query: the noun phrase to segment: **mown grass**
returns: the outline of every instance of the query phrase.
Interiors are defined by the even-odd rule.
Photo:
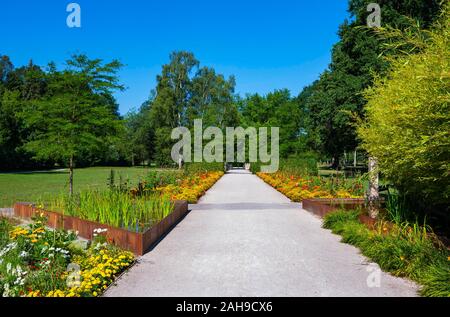
[[[397,276],[410,278],[423,286],[420,292],[422,296],[439,297],[450,297],[450,263],[449,259],[450,253],[434,236],[423,227],[416,225],[402,224],[391,227],[382,222],[377,225],[374,230],[368,228],[358,220],[359,211],[339,211],[328,215],[324,218],[324,228],[330,229],[335,233],[342,236],[342,242],[354,245],[360,249],[362,253],[380,266],[382,270],[389,272]]]
[[[68,190],[68,170],[61,171],[40,172],[24,173],[16,173],[0,174],[0,208],[5,207],[11,207],[14,203],[19,201],[26,202],[35,202],[42,197],[50,195],[56,195]],[[129,179],[131,184],[136,184],[147,175],[150,170],[149,168],[135,167],[96,167],[92,168],[76,169],[74,173],[74,191],[78,191],[90,189],[98,189],[100,190],[108,188],[108,179],[111,169],[116,170],[116,178],[120,175],[125,179]]]

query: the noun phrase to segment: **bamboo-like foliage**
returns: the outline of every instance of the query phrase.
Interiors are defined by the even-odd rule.
[[[421,208],[432,210],[440,206],[448,206],[450,191],[448,183],[450,160],[450,71],[450,20],[449,5],[446,5],[440,21],[424,36],[411,36],[405,33],[400,33],[410,41],[401,38],[402,42],[417,49],[408,51],[392,61],[392,68],[387,77],[376,79],[373,87],[367,90],[366,95],[368,102],[366,107],[367,121],[361,124],[358,130],[364,148],[379,161],[380,171],[403,193],[414,199],[414,205],[424,202]],[[392,37],[392,31],[386,35]]]

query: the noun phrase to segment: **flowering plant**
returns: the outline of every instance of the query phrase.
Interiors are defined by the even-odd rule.
[[[300,176],[278,172],[279,173],[271,174],[259,173],[257,174],[260,178],[295,202],[300,202],[305,199],[318,198],[362,198],[364,193],[362,183],[358,180],[328,178],[313,176]]]
[[[110,245],[94,240],[88,249],[84,250],[75,246],[76,234],[62,230],[49,230],[43,225],[47,222],[40,215],[35,218],[33,223],[25,227],[21,226],[14,227],[5,219],[0,219],[0,295],[11,297],[23,296],[36,297],[47,296],[51,297],[98,296],[113,282],[114,278],[135,261],[133,255]],[[100,235],[105,231],[100,230]]]

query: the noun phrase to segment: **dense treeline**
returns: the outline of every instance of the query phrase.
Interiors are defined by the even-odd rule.
[[[213,68],[207,67],[200,67],[200,63],[191,52],[175,52],[170,55],[170,62],[163,66],[161,74],[157,76],[157,85],[156,90],[148,101],[143,104],[138,113],[132,112],[125,117],[126,124],[129,128],[126,138],[133,146],[129,149],[128,156],[133,162],[151,161],[160,166],[174,165],[170,155],[173,142],[171,138],[172,129],[180,126],[192,128],[195,119],[203,119],[204,126],[216,126],[223,129],[229,126],[237,126],[239,122],[238,108],[235,102],[235,77],[225,78],[222,74],[217,74]]]
[[[172,129],[179,126],[192,127],[195,119],[203,119],[204,126],[216,126],[224,129],[228,126],[280,126],[280,151],[283,158],[305,156],[332,160],[334,169],[343,165],[343,154],[358,150],[379,157],[381,172],[402,192],[420,196],[423,200],[439,209],[448,204],[448,188],[443,196],[436,188],[446,188],[445,176],[448,170],[446,135],[448,112],[441,104],[428,121],[443,123],[432,129],[421,129],[422,122],[408,121],[417,130],[414,136],[426,145],[431,140],[438,143],[425,148],[414,147],[412,141],[408,140],[415,152],[404,152],[408,159],[403,161],[395,150],[405,147],[387,142],[395,139],[390,131],[384,131],[388,119],[390,127],[395,128],[401,113],[380,114],[378,107],[388,107],[401,101],[394,99],[400,80],[394,84],[385,83],[382,78],[398,78],[398,73],[403,74],[397,58],[417,54],[426,50],[430,44],[425,40],[399,43],[397,38],[407,36],[418,39],[436,38],[435,32],[441,33],[443,48],[447,43],[448,31],[435,24],[441,13],[449,10],[438,0],[380,0],[383,29],[366,27],[368,0],[349,0],[350,19],[339,27],[339,40],[332,49],[332,59],[329,66],[314,83],[304,88],[298,96],[293,96],[289,90],[276,90],[264,96],[257,94],[242,96],[235,94],[235,77],[226,78],[210,67],[202,66],[191,52],[173,52],[157,77],[157,84],[150,97],[139,109],[121,117],[113,93],[123,89],[116,74],[122,65],[117,61],[106,63],[100,60],[91,60],[83,55],[73,56],[60,71],[52,62],[45,68],[32,63],[16,69],[9,57],[0,55],[0,170],[43,168],[56,166],[76,166],[123,164],[133,165],[154,163],[159,166],[172,166],[170,152],[174,142],[170,138]],[[420,118],[429,107],[427,100],[444,100],[444,105],[448,105],[448,86],[430,87],[426,98],[419,94],[427,82],[423,81],[414,86],[421,74],[404,73],[413,87],[397,91],[403,96],[411,94],[411,100],[421,100],[423,108],[417,110],[416,116]],[[367,120],[366,127],[378,127],[375,131],[368,128],[358,134],[357,125]],[[444,131],[438,139],[425,131]],[[418,150],[427,153],[421,160],[416,159]],[[426,56],[427,61],[432,60],[433,50],[429,48],[431,56]],[[384,28],[390,30],[390,36],[385,36]],[[419,58],[410,60],[418,63],[423,60]],[[442,79],[445,72],[435,75]],[[365,91],[374,86],[375,92]],[[401,126],[397,132],[408,130]],[[390,144],[389,149],[379,144]],[[429,178],[424,176],[430,168]],[[438,119],[435,113],[443,113]],[[414,183],[414,191],[408,183]],[[436,59],[437,65],[443,61]]]
[[[389,64],[383,55],[398,53],[394,48],[389,53],[385,48],[386,40],[377,35],[376,30],[367,28],[367,5],[374,1],[364,0],[349,0],[349,11],[353,18],[352,21],[346,21],[340,26],[339,33],[340,41],[332,48],[332,61],[327,70],[321,75],[319,79],[301,93],[304,101],[301,105],[307,113],[309,144],[312,148],[334,159],[334,167],[338,167],[343,153],[355,150],[360,145],[356,133],[355,117],[364,118],[366,100],[363,94],[364,90],[372,85],[374,76],[384,74],[389,68]],[[437,16],[440,8],[439,0],[412,0],[406,1],[385,0],[377,2],[381,8],[382,26],[389,25],[401,31],[418,24],[423,27],[429,27]]]
[[[230,126],[280,126],[280,149],[282,157],[313,152],[326,159],[333,159],[335,169],[339,167],[344,153],[354,151],[360,144],[356,134],[355,117],[364,118],[366,101],[363,91],[372,85],[375,75],[384,74],[390,67],[383,54],[393,53],[385,50],[386,41],[365,26],[368,13],[366,9],[370,1],[351,0],[348,5],[353,21],[344,21],[339,30],[340,41],[333,47],[331,63],[317,81],[307,87],[297,96],[292,96],[288,90],[278,90],[263,96],[256,94],[241,97],[235,94],[235,77],[226,78],[210,67],[202,66],[191,52],[174,52],[157,77],[157,85],[150,98],[135,112],[130,112],[123,119],[119,116],[113,91],[121,88],[114,73],[121,66],[116,60],[111,65],[115,71],[104,75],[113,89],[97,90],[86,82],[84,92],[96,99],[95,104],[105,108],[104,121],[120,121],[121,127],[114,127],[107,138],[98,144],[82,144],[71,152],[77,152],[76,164],[80,166],[108,164],[140,164],[153,162],[162,166],[171,165],[170,151],[173,143],[170,139],[171,130],[178,126],[192,127],[194,119],[202,118],[205,126],[217,126],[223,128]],[[26,66],[16,68],[7,56],[1,56],[0,73],[0,170],[52,167],[56,163],[67,166],[71,155],[37,155],[38,146],[32,146],[31,141],[36,141],[35,126],[24,114],[44,103],[58,104],[40,109],[44,111],[62,107],[54,84],[60,82],[77,62],[80,68],[73,73],[79,77],[95,69],[101,71],[100,60],[89,61],[86,56],[74,56],[67,70],[57,70],[51,62],[45,69],[31,62]],[[405,29],[418,22],[423,27],[429,27],[439,12],[439,0],[420,1],[416,0],[405,1],[381,0],[383,24]],[[78,83],[82,82],[83,78],[77,78]]]

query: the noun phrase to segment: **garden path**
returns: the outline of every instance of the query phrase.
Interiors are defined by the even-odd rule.
[[[301,208],[300,204],[294,203],[265,183],[256,176],[244,171],[232,171],[219,180],[196,205],[191,206],[192,211],[151,251],[139,259],[139,263],[119,279],[117,283],[106,292],[105,296],[171,296],[194,297],[212,296],[235,297],[247,296],[262,297],[297,296],[416,296],[417,286],[412,282],[383,273],[379,274],[380,287],[369,287],[367,281],[377,282],[377,266],[367,261],[355,247],[340,243],[340,237],[321,227],[321,220]]]

